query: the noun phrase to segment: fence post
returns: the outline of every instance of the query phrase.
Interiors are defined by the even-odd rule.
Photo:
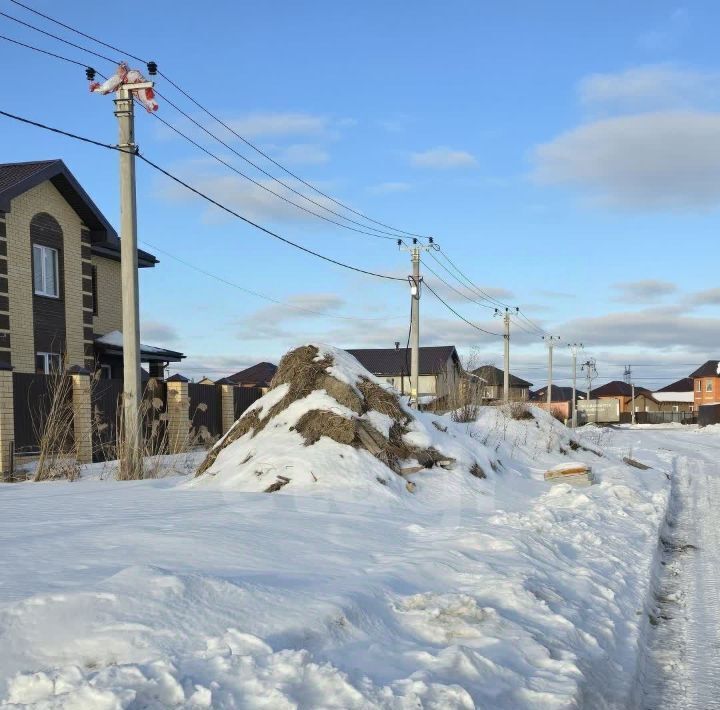
[[[73,426],[77,462],[83,464],[92,462],[93,447],[92,436],[92,411],[90,374],[88,370],[76,365],[68,369],[67,374],[72,378],[72,392]]]
[[[14,411],[13,388],[13,378],[12,367],[5,363],[0,363],[0,479],[9,480],[12,476],[14,437]]]
[[[181,453],[187,449],[191,424],[189,409],[188,379],[180,375],[176,374],[166,380],[167,390],[167,426],[168,448],[170,454]]]
[[[221,391],[221,436],[228,432],[235,421],[235,408],[234,399],[235,385],[227,380],[221,380],[217,383]]]

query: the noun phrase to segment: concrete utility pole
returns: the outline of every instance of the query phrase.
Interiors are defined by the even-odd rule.
[[[115,112],[119,126],[120,170],[120,222],[122,303],[124,387],[123,392],[123,459],[120,463],[123,477],[133,479],[142,478],[142,453],[143,445],[142,428],[139,413],[139,405],[142,398],[139,325],[139,303],[135,166],[134,110],[133,91],[153,87],[153,81],[134,84],[123,84],[118,88],[115,102]]]
[[[583,347],[582,343],[574,343],[569,345],[572,357],[572,370],[573,374],[572,381],[572,428],[577,429],[577,357],[579,350]]]
[[[411,296],[411,357],[410,390],[410,403],[415,409],[419,409],[419,380],[420,314],[421,279],[420,270],[420,252],[436,248],[433,239],[429,238],[428,245],[421,244],[414,237],[412,246],[405,245],[402,240],[398,240],[398,245],[402,251],[410,251],[413,275],[409,277]]]
[[[633,425],[636,424],[636,418],[635,395],[635,389],[634,384],[632,378],[632,372],[631,365],[627,365],[624,374],[625,378],[625,382],[631,384],[631,422]]]
[[[547,397],[547,403],[552,404],[552,388],[553,366],[553,351],[555,342],[560,339],[560,336],[542,336],[542,338],[546,343],[548,347],[548,374]]]
[[[510,309],[506,307],[503,315],[504,329],[504,355],[503,388],[503,404],[509,404],[510,386]],[[495,316],[501,315],[499,309],[495,309]],[[515,312],[519,311],[519,307],[517,307]]]
[[[587,393],[588,401],[592,400],[591,399],[592,381],[597,374],[596,361],[593,357],[584,362],[580,368],[586,372],[587,384]],[[596,399],[595,410],[595,421],[597,421],[598,413],[598,403]]]

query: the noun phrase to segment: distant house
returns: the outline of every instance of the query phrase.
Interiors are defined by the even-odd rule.
[[[205,376],[199,380],[197,384],[210,385],[214,385],[215,381]]]
[[[653,396],[660,404],[660,411],[679,412],[691,412],[696,411],[695,403],[694,382],[693,377],[685,377],[665,387],[653,392]]]
[[[265,390],[270,387],[270,383],[277,370],[277,365],[267,362],[261,362],[227,377],[224,381],[242,387],[258,387]]]
[[[572,387],[557,386],[553,384],[551,387],[551,398],[552,402],[568,402],[572,401]],[[547,402],[547,385],[534,391],[530,395],[531,401]],[[585,399],[587,395],[584,391],[576,388],[576,399]]]
[[[652,392],[643,387],[635,386],[635,398],[633,403],[632,389],[632,385],[623,381],[615,380],[592,390],[590,394],[590,399],[614,399],[618,401],[619,409],[620,414],[632,412],[634,407],[635,412],[654,412],[661,411],[660,403],[654,398]]]
[[[480,378],[485,381],[482,387],[482,398],[495,401],[499,401],[504,399],[504,372],[498,368],[492,365],[484,365],[474,370],[470,373]],[[530,397],[530,388],[534,385],[527,381],[510,373],[509,378],[510,391],[509,394],[509,401],[528,401]]]
[[[709,360],[688,376],[693,380],[694,386],[694,401],[695,411],[699,411],[699,407],[703,405],[720,403],[720,360]]]
[[[418,397],[443,397],[456,389],[463,369],[456,349],[454,345],[421,347],[419,354],[419,366]],[[363,349],[350,349],[346,351],[354,356],[367,370],[391,384],[402,394],[410,394],[410,349],[395,347],[397,348]]]

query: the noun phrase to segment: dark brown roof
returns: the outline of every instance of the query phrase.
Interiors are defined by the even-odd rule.
[[[555,402],[572,401],[572,387],[568,386],[559,386],[552,384],[552,401]],[[530,394],[530,398],[535,401],[546,401],[547,395],[547,386],[545,386]],[[586,396],[585,392],[579,389],[576,389],[576,398],[582,399]]]
[[[355,357],[367,370],[376,375],[381,376],[399,375],[409,373],[410,363],[410,349],[402,348],[383,348],[379,349],[348,349],[347,352]],[[459,366],[459,357],[454,345],[447,346],[428,346],[420,348],[419,369],[419,375],[435,375],[441,372],[450,358]]]
[[[632,397],[632,385],[623,381],[616,380],[607,383],[591,391],[591,398],[606,397]],[[635,385],[635,395],[642,394],[652,397],[652,392],[646,388]]]
[[[720,361],[716,360],[708,360],[699,368],[692,373],[691,372],[690,378],[707,377],[718,377],[718,364]]]
[[[472,371],[474,374],[482,378],[491,386],[503,386],[504,382],[504,372],[493,365],[484,365]],[[526,388],[533,387],[531,383],[510,373],[509,380],[511,388]]]
[[[267,387],[272,379],[277,370],[277,366],[268,362],[261,362],[225,378],[224,381],[236,384],[253,385],[263,387]]]
[[[694,385],[692,377],[686,377],[655,391],[660,392],[690,392],[694,390]]]
[[[61,159],[51,160],[0,164],[0,211],[8,212],[13,199],[45,181],[50,181],[87,226],[90,232],[93,253],[116,260],[120,259],[120,242],[116,232]],[[138,264],[142,267],[154,266],[158,261],[153,255],[142,250],[138,250]]]

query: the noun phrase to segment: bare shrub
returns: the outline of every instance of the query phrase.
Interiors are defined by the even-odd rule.
[[[74,434],[74,418],[72,396],[72,379],[59,369],[49,374],[49,407],[46,414],[37,410],[33,411],[33,423],[39,443],[39,456],[33,481],[40,481],[61,479],[76,480],[80,474],[80,467],[77,461],[77,452]]]
[[[506,413],[514,420],[530,420],[535,418],[527,403],[518,401],[512,402],[504,406]]]

